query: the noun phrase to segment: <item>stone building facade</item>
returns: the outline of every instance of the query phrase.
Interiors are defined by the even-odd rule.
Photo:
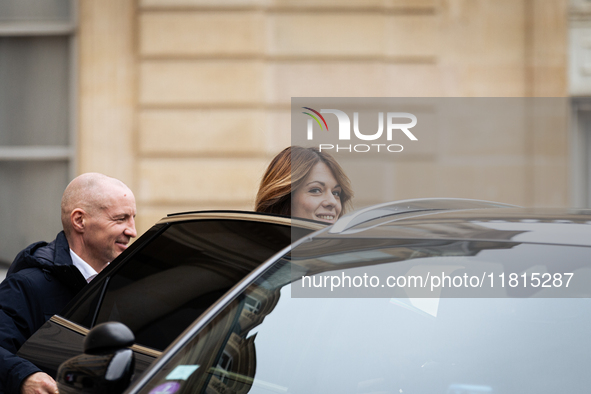
[[[206,209],[251,209],[261,173],[272,156],[290,143],[290,97],[567,97],[567,55],[568,3],[563,0],[139,0],[80,1],[79,38],[79,171],[101,171],[126,180],[136,192],[138,203],[138,224],[142,231],[167,212]],[[458,139],[457,150],[445,153],[463,165],[440,175],[436,169],[446,157],[425,157],[399,164],[409,170],[399,182],[408,186],[396,197],[411,198],[427,194],[474,198],[491,198],[528,206],[568,206],[568,136],[565,129],[555,134],[530,132],[517,139],[499,134],[498,143],[484,148],[478,138]],[[447,177],[438,190],[427,189],[412,177],[416,173]],[[492,193],[480,195],[473,185],[480,179],[495,187]],[[514,159],[507,165],[507,150]]]
[[[18,151],[0,146],[0,163],[31,155],[36,160],[69,160],[69,174],[56,183],[52,199],[58,198],[68,179],[82,172],[97,171],[122,179],[135,191],[138,207],[137,227],[140,234],[166,213],[208,209],[252,209],[259,180],[271,157],[290,144],[290,102],[293,97],[569,97],[567,78],[569,4],[567,0],[81,0],[53,0],[49,3],[70,2],[73,22],[62,23],[59,31],[49,23],[43,34],[65,34],[70,44],[71,137],[69,147],[45,151]],[[554,131],[527,129],[517,136],[502,130],[492,136],[455,137],[454,149],[440,148],[398,163],[395,199],[431,196],[481,198],[528,206],[566,206],[571,204],[569,177],[569,137],[565,119]],[[45,236],[29,232],[33,225],[23,225],[22,236],[6,242],[17,250],[41,237],[50,240],[59,224],[57,215],[46,220],[53,224]],[[22,31],[22,26],[0,21],[0,34],[9,38]],[[21,200],[13,195],[4,203],[9,208]],[[5,234],[21,234],[7,225]]]

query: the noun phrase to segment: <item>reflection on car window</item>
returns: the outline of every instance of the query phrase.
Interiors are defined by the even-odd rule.
[[[223,294],[256,267],[290,243],[290,228],[286,226],[244,221],[229,220],[203,221],[174,224],[148,245],[137,253],[110,278],[104,298],[100,307],[96,324],[108,321],[121,321],[133,330],[138,344],[160,350],[164,349],[173,340],[197,317]]]
[[[430,393],[447,393],[451,394],[588,392],[591,382],[588,371],[591,366],[591,341],[588,334],[591,327],[591,300],[587,298],[572,299],[516,298],[478,299],[444,298],[439,299],[335,298],[314,299],[292,298],[290,279],[291,263],[284,259],[248,288],[188,342],[139,393],[164,392],[169,387],[180,393]],[[503,257],[504,249],[490,249],[489,253]],[[457,256],[457,262],[467,261],[467,256]],[[365,263],[360,252],[359,264]]]

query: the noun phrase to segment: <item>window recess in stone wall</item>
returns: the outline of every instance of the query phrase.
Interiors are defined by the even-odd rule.
[[[1,0],[0,5],[0,263],[10,263],[18,251],[30,243],[39,240],[51,241],[61,228],[60,211],[61,194],[74,173],[75,163],[75,66],[76,0]]]

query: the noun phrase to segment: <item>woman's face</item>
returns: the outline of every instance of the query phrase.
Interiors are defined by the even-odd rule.
[[[301,185],[293,192],[292,199],[292,216],[326,222],[333,223],[337,220],[341,212],[342,207],[340,198],[341,192],[341,188],[338,184],[332,172],[326,164],[319,162],[312,169]]]

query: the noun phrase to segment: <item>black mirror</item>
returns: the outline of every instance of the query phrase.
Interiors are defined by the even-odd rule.
[[[114,322],[107,322],[96,326],[89,333],[84,342],[84,354],[72,358],[61,364],[57,374],[57,383],[60,394],[99,393],[119,394],[123,392],[128,386],[134,371],[135,361],[134,352],[127,347],[132,346],[135,340],[134,336],[130,329],[122,323]]]

